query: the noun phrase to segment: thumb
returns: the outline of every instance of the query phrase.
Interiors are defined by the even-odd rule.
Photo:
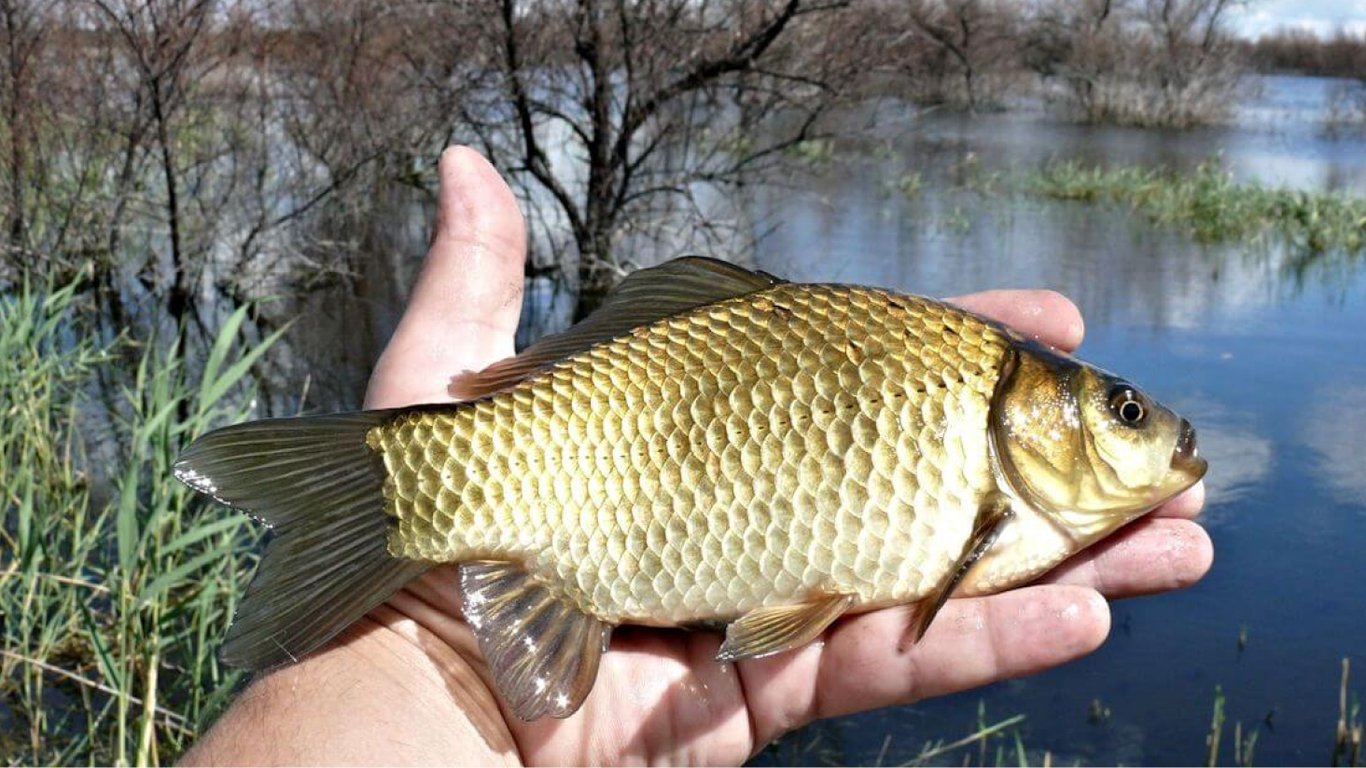
[[[443,151],[439,166],[439,191],[435,226],[431,244],[403,315],[372,374],[365,404],[368,409],[452,400],[446,390],[451,377],[465,370],[477,370],[514,353],[514,338],[521,307],[526,246],[525,224],[514,195],[492,165],[478,153],[468,147],[453,147]]]

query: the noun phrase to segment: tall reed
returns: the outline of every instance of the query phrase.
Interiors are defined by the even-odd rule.
[[[238,675],[221,667],[213,655],[251,570],[254,533],[241,517],[208,508],[172,479],[171,467],[183,444],[208,428],[244,415],[250,400],[249,369],[278,335],[247,351],[238,350],[237,340],[248,309],[239,310],[223,326],[206,358],[194,362],[180,359],[173,339],[135,345],[125,340],[103,349],[80,337],[74,285],[53,289],[24,288],[0,300],[0,484],[4,494],[0,558],[0,720],[14,723],[0,737],[0,752],[14,763],[103,763],[153,765],[168,762],[184,749],[231,692]],[[135,360],[117,404],[113,431],[100,444],[116,446],[95,473],[83,450],[95,368],[122,359]]]

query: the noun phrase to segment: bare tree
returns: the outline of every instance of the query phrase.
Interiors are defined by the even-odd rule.
[[[905,4],[905,19],[909,28],[908,33],[921,37],[948,57],[950,66],[939,69],[954,71],[962,81],[963,105],[971,112],[983,105],[983,75],[999,75],[1016,70],[1019,66],[1018,35],[1018,6],[985,0],[911,0]]]
[[[148,289],[165,295],[165,309],[173,321],[184,325],[193,309],[192,274],[185,243],[180,168],[178,164],[175,120],[186,103],[189,90],[217,65],[217,61],[194,54],[201,44],[216,4],[214,0],[93,0],[94,5],[107,20],[124,44],[133,68],[138,97],[145,106],[154,136],[164,195],[164,212],[168,235],[168,263],[159,271],[144,271],[142,278]],[[163,280],[168,285],[162,290],[157,284]]]
[[[450,141],[476,142],[508,174],[526,201],[541,244],[530,268],[582,295],[585,312],[619,274],[666,253],[732,243],[735,232],[749,232],[730,194],[784,164],[788,149],[827,135],[821,120],[868,64],[862,28],[839,0],[445,0],[381,4],[360,0],[0,0],[0,280],[21,272],[90,275],[96,331],[104,335],[174,333],[190,357],[219,317],[255,297],[341,291],[358,306],[386,307],[402,288],[425,205],[435,190],[435,158]],[[255,314],[247,333],[266,333],[300,307],[282,303]],[[382,342],[390,322],[378,311],[349,330]],[[288,366],[305,354],[285,343],[267,365]],[[357,345],[340,367],[361,370],[368,348]],[[352,389],[329,392],[329,405],[349,399]]]
[[[0,93],[5,119],[0,125],[7,162],[0,163],[1,187],[8,192],[3,202],[9,251],[0,264],[15,272],[33,271],[65,281],[73,271],[89,270],[100,284],[109,276],[113,259],[105,258],[122,233],[121,213],[133,204],[133,180],[143,152],[146,119],[128,119],[132,112],[142,113],[137,98],[126,98],[113,86],[121,58],[111,37],[101,33],[91,5],[79,0],[5,0],[0,6],[5,68]]]
[[[459,109],[478,77],[464,31],[472,24],[467,3],[380,4],[364,0],[287,0],[276,4],[268,20],[271,42],[253,71],[271,73],[260,77],[258,132],[275,136],[266,165],[273,171],[256,179],[241,202],[247,218],[236,238],[235,269],[220,274],[220,290],[238,303],[249,297],[274,294],[317,297],[307,307],[334,319],[340,328],[299,327],[292,336],[300,343],[280,356],[299,366],[297,373],[315,375],[317,400],[336,405],[356,402],[364,391],[366,373],[392,328],[392,307],[401,305],[415,251],[424,245],[422,229],[412,225],[435,192],[435,160],[457,130]],[[296,304],[280,315],[279,321],[302,307]],[[334,343],[344,333],[346,345]]]
[[[1210,112],[1217,106],[1226,109],[1240,70],[1240,56],[1228,27],[1228,14],[1234,0],[1147,0],[1141,14],[1157,39],[1154,67],[1162,91],[1159,114],[1163,123],[1181,126],[1197,121],[1196,113]]]
[[[1067,96],[1079,113],[1087,120],[1182,127],[1219,120],[1226,115],[1240,84],[1242,54],[1227,27],[1232,0],[1059,0],[1040,6],[1030,31],[1028,62],[1042,75],[1059,79],[1065,85]]]
[[[51,2],[36,2],[32,0],[0,0],[0,73],[0,104],[6,119],[3,128],[9,183],[5,231],[10,248],[17,252],[26,251],[29,245],[26,189],[28,185],[26,178],[33,160],[31,148],[37,141],[35,98],[37,90],[36,68],[51,24],[50,11]]]
[[[1115,21],[1117,6],[1125,0],[1076,0],[1072,2],[1054,2],[1042,5],[1030,27],[1028,38],[1026,60],[1033,70],[1045,78],[1058,77],[1065,83],[1081,114],[1092,120],[1100,119],[1104,109],[1098,84],[1105,78],[1118,75],[1124,71],[1125,49],[1111,38],[1121,33],[1111,30],[1118,25]]]
[[[635,259],[619,252],[617,245],[638,225],[660,216],[664,205],[697,206],[698,185],[727,185],[775,160],[784,149],[818,135],[817,120],[834,100],[842,73],[820,52],[857,41],[829,39],[816,24],[835,16],[844,3],[807,0],[588,0],[520,5],[512,0],[483,0],[473,34],[481,43],[472,61],[479,87],[460,107],[460,118],[487,153],[522,184],[528,199],[549,201],[555,212],[549,217],[572,234],[573,251],[549,266],[576,281],[582,315]]]

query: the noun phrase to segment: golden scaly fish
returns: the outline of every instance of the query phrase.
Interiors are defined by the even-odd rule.
[[[1206,469],[1189,423],[1119,378],[949,304],[873,288],[796,284],[711,259],[686,258],[634,273],[584,322],[484,371],[459,376],[451,386],[464,403],[248,423],[209,433],[187,449],[175,472],[188,485],[273,526],[275,533],[222,650],[226,662],[259,670],[309,653],[435,563],[460,562],[463,608],[503,698],[524,719],[573,714],[590,691],[613,625],[727,625],[719,662],[764,656],[807,644],[842,614],[917,602],[919,637],[948,596],[987,594],[1027,582],[1198,481]]]

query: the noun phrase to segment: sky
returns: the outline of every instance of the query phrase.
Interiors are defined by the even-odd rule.
[[[1232,17],[1233,27],[1243,37],[1254,38],[1282,27],[1306,28],[1321,34],[1329,33],[1342,26],[1356,33],[1366,32],[1366,0],[1249,0],[1243,6],[1235,9]]]

